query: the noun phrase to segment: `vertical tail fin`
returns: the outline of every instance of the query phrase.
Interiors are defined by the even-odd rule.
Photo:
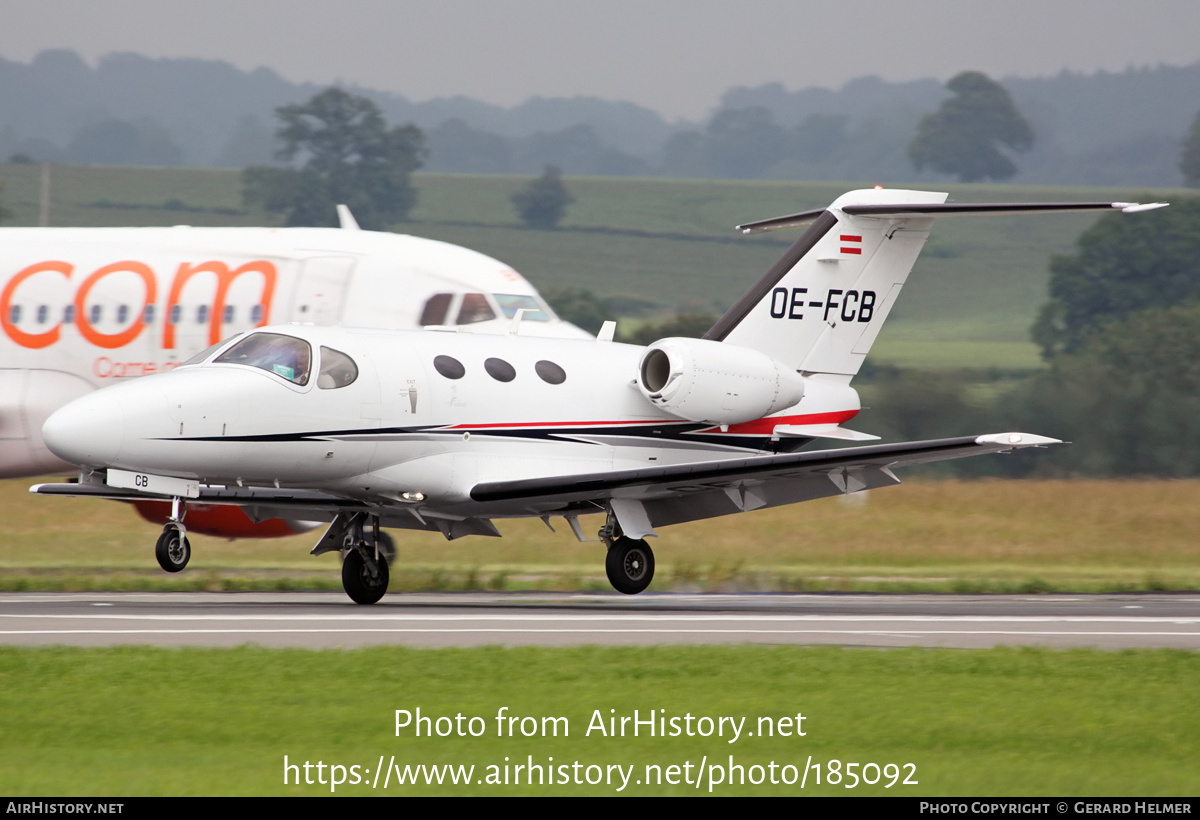
[[[843,210],[851,206],[896,206],[941,204],[947,198],[945,193],[887,190],[859,190],[841,196],[826,210],[777,221],[789,225],[810,223],[810,227],[756,285],[704,337],[756,349],[800,372],[855,376],[889,313],[928,235],[933,218],[925,214],[888,213],[857,216]]]
[[[741,226],[746,233],[785,227],[810,226],[775,265],[703,337],[757,350],[804,374],[826,374],[847,379],[856,374],[891,310],[926,239],[935,216],[999,213],[1041,213],[1119,210],[1128,213],[1164,207],[1166,203],[1139,204],[1126,202],[975,204],[944,202],[948,194],[905,190],[868,189],[848,192],[826,209]]]

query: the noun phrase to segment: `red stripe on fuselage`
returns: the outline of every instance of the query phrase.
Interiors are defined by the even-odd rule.
[[[726,431],[720,431],[719,426],[694,431],[698,433],[717,432],[742,435],[770,435],[776,425],[839,424],[858,415],[858,409],[814,414],[770,417],[742,423],[730,425]],[[660,420],[654,421],[639,420],[635,421],[573,421],[551,422],[522,422],[483,424],[462,424],[440,428],[446,430],[481,430],[525,428],[587,427],[610,426],[654,426],[686,424],[695,423],[684,420]]]
[[[635,425],[652,426],[666,424],[677,424],[686,423],[685,420],[660,420],[656,421],[573,421],[551,422],[525,422],[478,424],[463,424],[445,427],[440,429],[453,430],[482,430],[506,428],[560,427],[572,427],[609,426],[616,425],[631,426]]]

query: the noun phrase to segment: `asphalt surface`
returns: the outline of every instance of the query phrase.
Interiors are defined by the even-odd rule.
[[[356,606],[341,593],[23,593],[0,593],[0,644],[18,646],[143,644],[161,646],[233,646],[246,644],[324,649],[387,645],[434,648],[455,646],[713,644],[736,643],[888,647],[911,646],[977,648],[1005,645],[1114,649],[1164,647],[1200,650],[1200,594],[1040,595],[693,594],[659,593],[625,596],[614,593],[392,593],[374,606]]]

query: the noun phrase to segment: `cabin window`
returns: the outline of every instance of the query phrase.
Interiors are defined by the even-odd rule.
[[[102,305],[92,305],[89,311],[89,322],[93,325],[97,324],[100,322],[102,314]]]
[[[198,324],[202,324],[206,322],[208,317],[208,305],[200,305],[197,310],[196,321]]]
[[[485,371],[496,380],[503,382],[510,382],[516,377],[516,372],[513,366],[506,361],[498,358],[489,358],[485,360],[484,367]]]
[[[38,324],[45,324],[45,323],[49,317],[49,307],[46,305],[39,305],[37,312],[37,320]]]
[[[182,309],[180,305],[172,305],[170,312],[170,319],[169,317],[170,324],[178,324],[181,318],[182,313]]]
[[[528,312],[523,315],[523,320],[544,322],[551,320],[547,313],[534,297],[526,295],[494,294],[494,298],[500,307],[505,317],[510,318],[514,317],[518,309],[524,309]]]
[[[497,317],[487,300],[485,295],[480,293],[469,293],[463,295],[462,301],[455,324],[462,325],[492,320]]]
[[[75,305],[67,305],[64,309],[63,321],[66,323],[73,323],[75,316]]]
[[[438,293],[430,297],[425,304],[419,322],[420,326],[441,325],[446,324],[446,317],[449,309],[453,294],[449,293]]]
[[[147,304],[144,309],[143,315],[143,319],[146,324],[153,323],[155,315],[155,306],[152,304]]]
[[[542,380],[550,384],[555,385],[562,384],[566,379],[566,374],[562,367],[548,360],[540,360],[535,365],[535,371]]]
[[[311,364],[311,349],[308,343],[295,337],[272,333],[255,333],[246,337],[215,359],[214,364],[236,364],[250,366],[271,372],[297,385],[304,385],[308,383]]]
[[[226,305],[223,310],[223,321],[226,323],[230,323],[234,320],[235,311],[234,306],[230,305]]]
[[[444,355],[439,355],[433,360],[434,368],[438,373],[446,378],[455,380],[463,378],[466,372],[463,364],[458,360],[452,357]]]
[[[123,324],[127,321],[129,310],[127,305],[122,304],[118,306],[117,313],[117,323]]]
[[[358,369],[355,363],[347,354],[322,346],[320,350],[321,354],[321,367],[317,381],[318,389],[336,389],[347,386],[355,381],[358,375]]]
[[[10,309],[10,323],[16,324],[20,321],[21,313],[21,305],[12,305]]]
[[[263,315],[263,306],[260,304],[256,304],[251,311],[251,321],[256,325],[262,322]]]

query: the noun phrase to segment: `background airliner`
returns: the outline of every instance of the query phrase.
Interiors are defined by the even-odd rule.
[[[525,309],[521,333],[574,338],[590,338],[584,331],[557,318],[530,283],[506,264],[461,246],[410,236],[358,230],[347,210],[341,209],[342,228],[0,228],[0,479],[72,470],[47,450],[40,434],[44,420],[65,403],[108,384],[171,369],[229,336],[258,326],[291,322],[402,329],[448,325],[475,332],[503,332],[518,309]],[[281,521],[259,526],[225,509],[206,531],[199,514],[191,522],[199,531],[231,537],[291,533],[294,529]],[[139,504],[139,510],[162,520],[163,504]]]

